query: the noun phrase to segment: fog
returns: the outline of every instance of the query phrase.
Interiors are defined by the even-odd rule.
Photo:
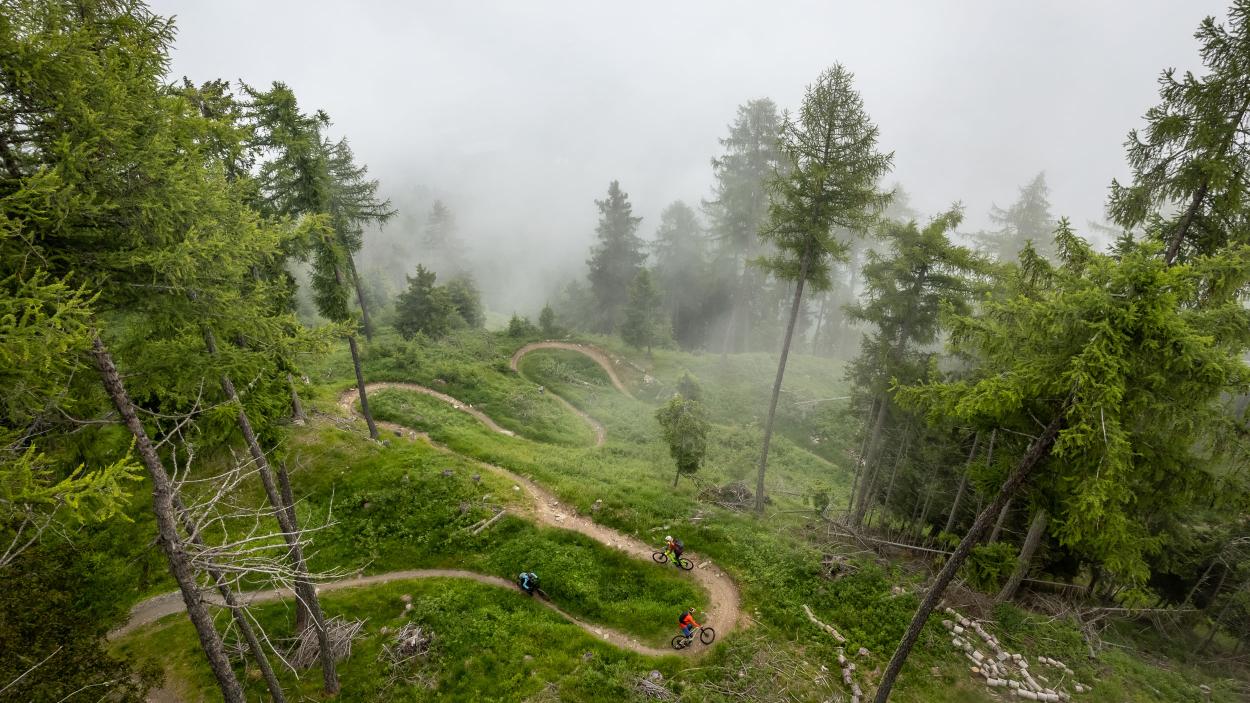
[[[443,198],[454,211],[492,308],[534,313],[561,276],[580,274],[598,217],[593,200],[602,197],[610,180],[619,179],[643,219],[640,235],[651,238],[662,207],[679,198],[695,206],[711,190],[710,160],[739,103],[769,96],[783,108],[797,107],[805,85],[835,61],[848,67],[881,134],[881,145],[896,154],[892,178],[909,190],[914,208],[931,214],[959,200],[968,208],[964,231],[987,227],[990,204],[1007,205],[1037,171],[1046,171],[1053,212],[1078,224],[1100,219],[1108,182],[1126,174],[1121,143],[1156,98],[1156,78],[1164,67],[1197,68],[1195,30],[1204,15],[1224,16],[1224,0],[1029,3],[1004,1],[831,3],[649,2],[634,3],[468,2],[270,2],[154,0],[154,12],[177,16],[179,31],[170,77],[241,79],[259,87],[278,79],[292,86],[305,109],[325,109],[335,121],[331,136],[346,136],[390,197],[407,213],[389,228],[423,223],[430,198]]]

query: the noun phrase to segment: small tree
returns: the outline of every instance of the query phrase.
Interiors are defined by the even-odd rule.
[[[509,322],[508,329],[509,336],[516,338],[522,338],[534,336],[537,331],[537,329],[529,319],[514,313]]]
[[[560,336],[564,333],[558,326],[555,313],[550,304],[546,304],[542,310],[539,317],[539,326],[540,330],[545,337],[551,338]]]
[[[682,474],[692,475],[698,471],[706,454],[709,425],[706,408],[698,401],[675,394],[668,402],[657,410],[656,417],[661,427],[662,433],[676,464],[674,488]]]
[[[654,285],[649,271],[643,268],[637,275],[630,288],[628,305],[620,332],[623,341],[637,348],[645,347],[650,355],[653,346],[660,338],[660,308],[661,298]]]
[[[481,295],[471,276],[464,274],[451,279],[443,288],[455,311],[467,326],[471,328],[482,328],[485,323],[485,315],[481,299]]]
[[[436,274],[418,264],[415,277],[407,277],[409,288],[397,296],[396,304],[397,314],[395,327],[405,339],[410,339],[419,332],[433,338],[441,337],[449,331],[452,317],[457,308],[447,290],[443,288],[435,286]]]

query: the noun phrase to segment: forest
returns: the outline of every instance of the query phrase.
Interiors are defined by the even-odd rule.
[[[630,194],[654,189],[596,172],[573,268],[537,271],[531,284],[501,271],[514,252],[475,235],[474,203],[450,189],[382,181],[328,112],[286,82],[178,75],[172,67],[182,21],[137,0],[0,0],[0,701],[851,701],[1247,701],[1250,692],[1250,182],[1250,0],[1185,29],[1196,71],[1158,67],[1156,99],[1123,127],[1123,172],[1104,189],[1105,222],[1075,223],[1056,205],[1046,171],[1012,187],[1015,201],[975,214],[959,201],[927,213],[903,185],[855,65],[814,65],[794,104],[744,95],[709,155],[702,199],[665,199],[657,222],[645,222]]]

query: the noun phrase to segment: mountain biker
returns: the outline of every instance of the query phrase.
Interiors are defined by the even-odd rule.
[[[526,594],[533,595],[539,586],[539,580],[536,574],[532,572],[523,572],[519,575],[518,584]]]
[[[679,540],[669,535],[665,537],[665,554],[675,566],[679,566],[679,560],[684,551],[684,544]]]
[[[694,607],[691,607],[679,616],[679,624],[681,629],[682,635],[688,639],[692,637],[694,629],[701,626],[693,618]]]

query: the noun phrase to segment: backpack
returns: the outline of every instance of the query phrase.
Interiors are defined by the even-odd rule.
[[[685,624],[685,620],[688,614],[687,612],[683,611],[679,616],[678,623],[679,627],[684,627],[686,623]]]
[[[684,543],[679,539],[674,539],[674,551],[677,556],[681,556],[684,552]]]

